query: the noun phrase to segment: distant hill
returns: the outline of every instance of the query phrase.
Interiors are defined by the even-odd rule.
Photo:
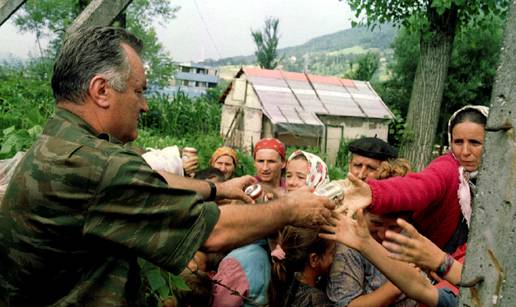
[[[292,71],[307,71],[313,73],[328,75],[341,75],[349,68],[349,64],[359,55],[369,51],[379,52],[384,61],[391,55],[390,46],[394,39],[398,30],[388,23],[372,31],[364,27],[360,27],[344,30],[334,33],[314,38],[301,45],[279,49],[278,53],[283,56],[283,60],[281,64],[285,70]],[[256,64],[256,59],[254,55],[230,57],[217,60],[207,60],[202,62],[202,64],[217,67],[235,65],[251,65]]]

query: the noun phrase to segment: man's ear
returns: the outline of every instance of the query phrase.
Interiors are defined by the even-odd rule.
[[[109,108],[110,103],[108,98],[110,93],[111,88],[109,86],[106,78],[98,75],[93,77],[90,81],[89,85],[88,92],[95,104],[102,108]]]

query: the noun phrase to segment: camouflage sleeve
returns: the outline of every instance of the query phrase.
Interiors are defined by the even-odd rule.
[[[89,206],[83,229],[84,234],[101,240],[101,242],[119,246],[178,275],[202,244],[208,237],[218,219],[219,211],[215,203],[202,203],[201,196],[191,191],[169,188],[160,175],[153,171],[140,156],[131,151],[122,151],[111,155],[104,170],[101,181],[97,190],[94,203]]]
[[[360,254],[354,250],[345,246],[339,244],[336,251],[335,258],[330,271],[330,275],[327,287],[327,296],[338,306],[346,306],[356,298],[364,294],[364,265]]]

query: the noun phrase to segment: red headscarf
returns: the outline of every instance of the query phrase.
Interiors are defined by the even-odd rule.
[[[256,156],[257,151],[263,149],[270,149],[274,150],[278,152],[282,159],[282,161],[285,161],[285,147],[283,143],[279,140],[275,138],[264,138],[259,141],[254,147],[253,154],[253,158],[257,157]]]

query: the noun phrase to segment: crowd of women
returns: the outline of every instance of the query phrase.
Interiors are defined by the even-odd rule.
[[[481,106],[466,106],[453,114],[449,121],[449,152],[435,159],[422,172],[409,172],[409,162],[392,154],[384,161],[366,153],[360,162],[350,162],[350,175],[344,184],[345,196],[337,201],[342,208],[333,214],[331,225],[322,225],[318,230],[287,226],[278,233],[225,254],[206,254],[199,251],[182,274],[192,290],[179,293],[179,304],[186,306],[387,306],[456,306],[458,302],[458,290],[472,210],[472,197],[475,191],[475,183],[481,159],[488,108]],[[306,187],[316,190],[329,182],[327,166],[321,157],[298,149],[285,160],[285,148],[278,140],[268,139],[258,144],[253,154],[257,163],[278,163],[283,175],[273,184],[257,175],[264,188],[257,196],[257,203],[269,200],[277,195]],[[236,153],[230,147],[221,147],[214,152],[210,162],[210,167],[195,174],[198,179],[222,181],[232,177],[238,162]],[[279,158],[257,156],[257,149],[265,148]],[[267,176],[274,177],[273,172],[266,172]],[[197,162],[189,162],[187,169]],[[364,175],[368,168],[371,176]],[[369,161],[381,161],[378,165]],[[359,148],[364,153],[369,149]]]

